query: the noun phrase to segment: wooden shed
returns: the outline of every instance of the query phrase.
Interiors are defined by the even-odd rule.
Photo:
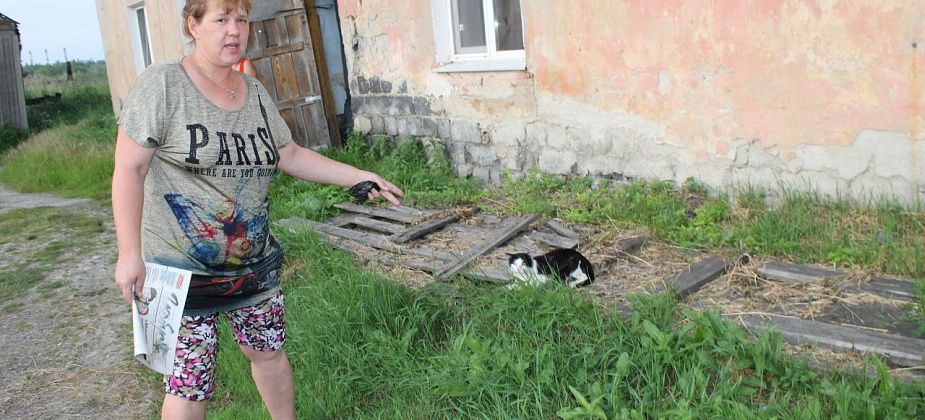
[[[0,126],[11,126],[19,128],[27,128],[27,119],[20,53],[21,47],[17,22],[0,13]]]

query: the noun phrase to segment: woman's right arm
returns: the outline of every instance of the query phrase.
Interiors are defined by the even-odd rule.
[[[112,207],[118,247],[118,258],[115,271],[115,281],[127,303],[131,303],[133,284],[138,294],[142,289],[145,277],[145,269],[141,251],[141,219],[144,196],[144,180],[154,153],[154,149],[141,147],[119,127],[115,151],[115,164],[112,182]]]

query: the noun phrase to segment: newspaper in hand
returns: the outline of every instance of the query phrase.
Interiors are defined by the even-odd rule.
[[[132,301],[134,356],[141,362],[157,372],[168,375],[173,373],[174,359],[179,329],[191,277],[191,271],[146,262],[146,276],[143,289]]]

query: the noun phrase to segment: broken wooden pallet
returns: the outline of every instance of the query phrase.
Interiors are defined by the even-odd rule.
[[[435,274],[436,279],[446,280],[456,274],[464,267],[478,257],[488,252],[499,245],[504,243],[512,237],[516,235],[536,219],[536,215],[527,215],[510,221],[500,232],[480,243],[471,249],[456,261],[441,270]]]
[[[376,208],[343,203],[334,206],[347,213],[323,223],[302,219],[289,219],[278,221],[280,225],[291,228],[309,227],[328,237],[335,247],[358,255],[368,260],[386,263],[401,264],[428,272],[440,281],[445,281],[458,274],[473,278],[487,279],[498,282],[506,282],[511,279],[505,265],[496,264],[492,267],[465,269],[477,259],[487,254],[527,229],[538,216],[530,215],[504,221],[497,218],[502,224],[498,232],[479,242],[460,254],[436,251],[424,242],[418,241],[411,246],[411,242],[450,226],[464,228],[459,223],[465,218],[478,212],[476,207],[467,207],[444,216],[433,210],[424,211],[407,207]],[[573,247],[577,245],[577,239],[531,229],[528,236],[538,243],[555,247]],[[381,251],[401,256],[378,255]]]

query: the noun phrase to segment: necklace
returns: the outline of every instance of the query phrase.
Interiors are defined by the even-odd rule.
[[[199,62],[194,61],[194,63],[201,73],[203,73],[212,83],[221,88],[227,92],[231,99],[236,99],[235,81],[232,77],[232,86],[230,89],[220,84],[211,77],[198,63]]]

